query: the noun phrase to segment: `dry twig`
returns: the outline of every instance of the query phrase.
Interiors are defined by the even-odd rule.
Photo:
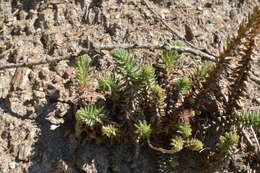
[[[179,51],[184,52],[190,53],[194,55],[199,56],[207,60],[209,60],[215,62],[216,62],[216,58],[215,57],[208,54],[192,48],[186,47],[180,46],[182,47],[176,46],[167,45],[163,44],[159,45],[153,44],[155,45],[149,44],[122,44],[114,45],[110,44],[112,45],[106,45],[94,46],[93,50],[99,51],[102,50],[111,50],[116,48],[129,49],[164,49],[171,50],[171,49]],[[67,56],[62,57],[58,57],[51,59],[45,59],[37,62],[29,63],[22,63],[14,64],[0,65],[0,70],[11,68],[23,67],[27,67],[39,65],[44,64],[50,64],[58,62],[63,60],[67,60],[80,55],[69,55]],[[86,52],[91,51],[91,49],[84,49],[82,50]]]
[[[252,126],[250,126],[250,129],[253,135],[257,145],[257,150],[255,151],[260,151],[260,145],[256,134]]]
[[[158,151],[165,154],[165,153],[169,154],[173,154],[179,151],[175,150],[169,150],[157,147],[153,146],[151,143],[149,138],[148,137],[147,142],[150,148],[156,151]]]
[[[250,145],[254,147],[254,145],[250,138],[248,134],[245,130],[246,129],[242,128],[242,132],[246,138],[247,140],[250,144]]]
[[[69,56],[62,57],[58,57],[51,59],[45,59],[37,62],[27,63],[28,62],[14,64],[10,64],[2,65],[0,66],[0,70],[11,68],[25,67],[36,66],[36,65],[49,64],[55,63],[60,61],[69,59],[76,56],[71,55],[67,55]]]
[[[191,53],[191,54],[199,56],[204,58],[210,61],[216,62],[216,57],[208,54],[199,50],[194,49],[192,48],[180,46],[176,46],[161,44],[162,45],[153,44],[155,45],[149,44],[122,44],[118,45],[108,45],[94,46],[96,50],[111,50],[115,48],[130,49],[158,49],[175,50],[183,52]]]

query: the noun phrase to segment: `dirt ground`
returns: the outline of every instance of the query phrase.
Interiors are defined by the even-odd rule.
[[[113,173],[111,161],[115,152],[127,152],[118,172],[125,173],[149,173],[157,171],[157,162],[154,155],[148,151],[141,151],[139,159],[134,159],[132,149],[128,148],[121,151],[116,147],[110,147],[103,145],[99,145],[76,138],[74,132],[74,115],[76,107],[73,103],[75,99],[74,59],[70,59],[53,64],[46,64],[30,67],[0,70],[0,173],[81,173]],[[163,25],[145,5],[141,0],[53,0],[0,0],[0,65],[24,62],[35,62],[46,58],[50,59],[63,56],[88,54],[91,58],[93,64],[98,72],[109,69],[111,62],[109,51],[93,51],[87,52],[86,49],[93,45],[120,44],[126,43],[137,44],[159,44],[170,43],[178,39]],[[259,1],[253,0],[156,0],[148,1],[154,10],[173,28],[177,30],[189,41],[199,47],[204,48],[216,55],[225,42],[228,36],[232,35],[240,23]],[[206,172],[204,173],[238,172],[248,167],[238,154],[238,161],[226,166],[212,170],[205,170],[196,161],[196,156],[188,158],[180,156],[180,165],[175,172],[182,173]],[[260,102],[260,84],[253,80],[248,90],[250,94],[243,104],[247,107],[252,107],[259,110]],[[159,55],[160,51],[146,49],[132,51],[137,57],[144,61],[152,61],[154,57]],[[253,65],[255,75],[259,80],[260,63],[257,59]],[[199,57],[191,56],[194,62],[189,65],[200,63]],[[257,171],[257,167],[251,170]]]

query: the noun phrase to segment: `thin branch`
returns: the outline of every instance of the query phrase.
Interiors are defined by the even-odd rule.
[[[257,149],[258,147],[257,151],[260,151],[260,145],[256,134],[252,126],[250,126],[251,132],[252,132],[257,145]]]
[[[143,1],[148,9],[154,14],[156,18],[160,20],[164,26],[168,28],[174,35],[178,37],[178,39],[182,40],[183,41],[188,45],[195,49],[197,49],[201,51],[206,51],[206,49],[201,48],[197,47],[191,43],[186,40],[179,31],[178,31],[174,29],[168,24],[165,21],[159,14],[155,12],[146,0],[143,0]]]
[[[248,135],[248,133],[246,132],[244,128],[242,128],[242,132],[246,138],[247,140],[250,144],[250,145],[254,147],[255,146]]]
[[[175,150],[169,150],[157,147],[153,146],[151,143],[149,138],[148,137],[147,142],[150,148],[156,151],[158,151],[165,154],[165,153],[169,154],[173,154],[179,151]]]
[[[27,63],[28,62],[14,64],[10,64],[2,65],[0,66],[0,70],[11,68],[25,67],[36,66],[36,65],[49,64],[55,63],[60,61],[69,59],[76,56],[71,55],[68,55],[68,56],[61,57],[57,57],[52,59],[45,59],[37,62]]]
[[[157,49],[176,50],[178,51],[190,53],[197,56],[203,57],[204,59],[216,62],[216,58],[215,57],[208,54],[192,48],[186,47],[171,46],[163,45],[164,44],[160,45],[154,44],[155,45],[143,44],[122,44],[114,45],[110,44],[112,45],[107,45],[93,46],[92,50],[100,51],[101,50],[111,50],[116,48],[129,49]],[[22,63],[12,64],[0,65],[0,70],[11,68],[23,67],[27,67],[39,65],[44,64],[49,64],[56,63],[63,60],[67,60],[77,56],[79,55],[69,55],[62,57],[58,57],[51,59],[45,59],[37,62],[29,63],[25,63],[27,62]],[[86,52],[91,51],[91,49],[83,49],[81,50]]]
[[[191,53],[191,54],[199,56],[204,58],[210,61],[216,62],[216,57],[208,54],[199,50],[194,49],[192,48],[180,46],[163,45],[142,44],[122,44],[118,45],[106,45],[94,46],[96,50],[111,50],[115,48],[130,49],[158,49],[175,50],[183,52]]]

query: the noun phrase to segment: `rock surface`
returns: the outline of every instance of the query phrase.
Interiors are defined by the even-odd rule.
[[[82,172],[89,173],[108,173],[112,172],[110,148],[93,144],[86,144],[75,137],[73,130],[73,118],[76,108],[71,104],[76,98],[74,87],[75,81],[73,66],[74,59],[53,64],[23,68],[0,70],[0,173],[78,173]],[[155,18],[153,13],[139,0],[118,1],[112,0],[105,1],[65,0],[52,0],[48,1],[30,0],[21,0],[11,1],[1,0],[0,5],[0,65],[10,63],[31,62],[74,54],[80,55],[87,54],[91,57],[95,70],[109,69],[112,61],[108,51],[90,52],[83,51],[92,45],[131,43],[171,43],[177,38]],[[227,37],[236,29],[238,24],[258,2],[254,0],[247,1],[213,0],[205,0],[201,1],[189,0],[179,1],[155,0],[150,2],[155,9],[169,25],[181,32],[187,40],[216,54],[223,45]],[[156,169],[154,158],[145,153],[137,160],[126,161],[119,172],[144,173],[151,172]],[[158,56],[159,51],[149,50],[134,50],[131,52],[143,61],[152,62],[154,57]],[[181,173],[202,172],[202,168],[195,164],[186,162],[188,166],[184,165],[179,167]],[[251,93],[255,93],[250,104],[259,110],[259,85],[253,85]],[[186,60],[187,67],[192,68],[201,61],[196,57],[192,56],[193,61]],[[260,68],[260,63],[257,59],[253,68]],[[229,168],[225,168],[224,172],[232,172]],[[132,151],[128,151],[130,156]]]

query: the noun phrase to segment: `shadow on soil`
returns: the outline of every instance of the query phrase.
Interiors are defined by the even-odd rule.
[[[74,114],[70,108],[65,116],[66,117],[63,123],[57,125],[58,127],[52,130],[51,122],[47,119],[50,113],[55,111],[55,103],[47,103],[42,109],[42,113],[38,115],[35,121],[37,125],[41,132],[40,136],[39,136],[37,141],[34,146],[34,150],[35,154],[31,157],[33,164],[29,169],[29,173],[47,172],[54,171],[59,161],[62,161],[69,165],[74,162],[75,158],[75,148],[68,143],[69,140],[67,138],[72,133],[73,127],[73,120],[71,115]],[[76,138],[75,140],[74,142],[76,142]],[[75,147],[77,146],[75,143]]]
[[[52,128],[52,124],[47,118],[53,115],[51,113],[55,112],[56,107],[54,106],[58,103],[53,102],[49,102],[41,108],[36,118],[31,118],[29,114],[23,116],[16,113],[11,110],[9,104],[3,99],[0,100],[1,103],[0,106],[6,113],[8,113],[14,117],[23,120],[33,120],[36,124],[40,132],[39,136],[37,136],[37,142],[33,145],[32,150],[33,154],[30,159],[31,165],[29,168],[28,173],[40,173],[59,172],[58,170],[62,168],[57,169],[59,161],[63,161],[67,166],[68,164],[73,170],[73,165],[69,164],[74,163],[76,157],[75,152],[77,145],[77,141],[74,137],[73,132],[74,127],[73,126],[73,112],[72,108],[69,109],[64,117],[64,123],[59,124],[55,124],[58,128]],[[75,142],[73,144],[69,142]],[[75,173],[80,171],[74,171]]]

